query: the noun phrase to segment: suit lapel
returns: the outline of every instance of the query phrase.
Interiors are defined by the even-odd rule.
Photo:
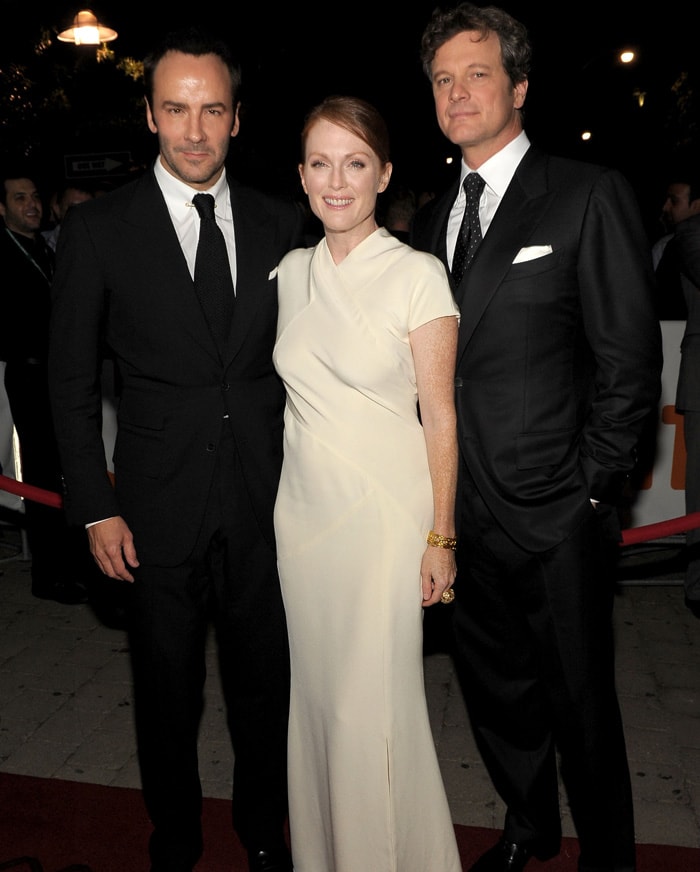
[[[518,167],[507,189],[484,238],[456,293],[462,316],[460,326],[458,346],[458,359],[462,356],[485,310],[501,284],[520,248],[527,244],[548,206],[552,195],[548,193],[546,178],[546,158],[531,146]]]
[[[134,250],[144,252],[144,272],[154,276],[150,285],[154,306],[165,306],[180,319],[185,333],[191,335],[193,340],[214,358],[218,358],[216,347],[194,289],[193,281],[175,229],[173,225],[163,196],[152,171],[143,174],[134,189],[133,197],[124,209],[125,232],[136,234],[139,240]]]
[[[236,303],[232,326],[225,353],[225,364],[231,363],[250,330],[250,325],[258,313],[261,301],[260,294],[270,287],[270,270],[277,266],[272,256],[267,257],[266,252],[275,237],[269,216],[260,209],[258,202],[251,192],[231,181],[230,188],[232,211],[235,230],[237,271],[236,286]]]

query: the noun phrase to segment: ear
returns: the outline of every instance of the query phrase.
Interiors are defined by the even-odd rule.
[[[232,129],[230,135],[232,139],[238,134],[240,127],[240,118],[239,113],[240,103],[235,106],[234,111],[234,121]]]
[[[304,178],[304,166],[301,162],[298,166],[298,170],[303,190],[308,196],[308,192]]]
[[[377,193],[381,193],[387,189],[392,174],[393,166],[391,162],[387,162],[384,167],[383,173],[381,175]]]
[[[514,86],[514,105],[516,109],[521,109],[524,105],[528,88],[528,80],[526,79]]]
[[[155,134],[159,131],[156,125],[150,105],[147,98],[144,98],[146,109],[146,117],[149,130]]]

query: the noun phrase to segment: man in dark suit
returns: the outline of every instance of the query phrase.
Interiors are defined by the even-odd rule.
[[[461,178],[477,170],[486,185],[472,211],[471,264],[453,287],[462,311],[455,383],[461,460],[457,513],[459,526],[454,632],[455,655],[478,745],[495,786],[507,807],[502,838],[471,867],[477,872],[521,871],[533,855],[545,859],[558,853],[561,839],[557,754],[580,844],[579,868],[588,872],[630,872],[636,866],[632,798],[621,716],[616,695],[611,614],[614,594],[613,561],[620,532],[613,506],[634,463],[638,438],[660,395],[661,336],[652,301],[653,278],[650,251],[631,189],[618,172],[546,155],[529,143],[520,119],[528,85],[530,46],[526,29],[503,10],[464,3],[448,12],[436,11],[423,34],[422,61],[431,82],[438,122],[445,136],[462,149]],[[413,221],[412,244],[438,255],[451,270],[466,200],[457,181],[449,191],[420,210]]]
[[[670,231],[655,243],[652,249],[652,258],[655,262],[656,292],[656,304],[657,316],[662,320],[686,320],[688,316],[688,302],[681,275],[677,241],[675,237],[676,228],[687,219],[700,213],[700,169],[696,165],[696,161],[691,159],[677,166],[669,175],[669,181],[661,212],[663,224]]]
[[[43,209],[33,170],[24,164],[3,168],[0,180],[0,285],[2,292],[2,316],[0,320],[0,360],[5,361],[4,382],[14,427],[19,440],[22,480],[28,484],[53,492],[61,491],[61,472],[49,401],[47,370],[48,338],[50,307],[50,286],[54,265],[53,253],[40,232]],[[87,551],[85,532],[68,527],[63,510],[27,498],[24,504],[27,539],[31,556],[31,589],[34,596],[67,604],[87,603],[90,576],[97,573]]]
[[[677,411],[683,414],[685,444],[686,448],[685,505],[687,513],[700,511],[700,212],[700,197],[690,199],[694,213],[676,225],[673,243],[676,248],[682,287],[687,306],[687,318],[681,348],[681,357],[675,405]],[[700,529],[693,529],[686,534],[687,565],[684,581],[685,604],[696,617],[700,617]]]
[[[235,761],[233,777],[233,822],[255,872],[292,872],[284,834],[286,814],[286,740],[289,686],[288,641],[276,563],[272,516],[281,463],[284,395],[271,360],[277,317],[276,268],[283,253],[301,243],[304,216],[298,206],[236,185],[226,174],[225,163],[231,138],[238,134],[240,73],[227,45],[194,29],[169,34],[145,60],[146,115],[149,128],[158,138],[160,152],[153,167],[134,182],[68,212],[59,238],[53,298],[50,367],[53,406],[64,468],[66,506],[74,523],[87,524],[92,553],[105,575],[131,583],[127,605],[134,680],[136,731],[144,797],[153,828],[150,844],[151,872],[191,872],[202,853],[201,790],[196,755],[205,677],[205,643],[209,619],[213,619]],[[215,224],[223,231],[235,295],[232,316],[211,318],[199,301],[194,276],[201,221],[194,197],[204,191],[216,198]],[[99,424],[100,398],[97,386],[103,342],[118,369],[119,401],[113,487],[105,467]]]

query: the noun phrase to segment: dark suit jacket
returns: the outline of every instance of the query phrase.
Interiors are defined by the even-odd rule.
[[[0,319],[0,360],[8,361],[32,358],[45,362],[48,348],[48,331],[50,307],[50,297],[49,293],[53,255],[41,236],[37,242],[44,250],[49,263],[46,267],[46,273],[40,271],[20,245],[8,232],[4,222],[0,218],[0,297],[2,301],[2,315]]]
[[[277,317],[276,265],[287,250],[301,244],[302,212],[296,205],[230,184],[237,256],[236,311],[223,364],[207,327],[183,253],[152,170],[133,182],[68,213],[60,237],[52,299],[50,374],[53,407],[64,472],[66,508],[71,522],[82,524],[121,513],[132,530],[140,561],[174,566],[184,560],[193,548],[211,487],[223,416],[229,414],[250,502],[264,534],[273,546],[272,513],[281,464],[284,391],[271,360]],[[100,399],[97,380],[103,342],[117,361],[120,391],[114,460],[115,486],[108,479],[100,428]]]
[[[680,411],[700,411],[700,216],[694,216],[681,222],[677,225],[673,241],[676,245],[681,273],[681,283],[687,306],[687,318],[681,348],[681,358],[676,400],[676,409]]]
[[[677,240],[674,233],[665,246],[655,270],[656,290],[656,309],[657,317],[661,320],[685,320],[687,316],[687,304],[679,262]]]
[[[560,543],[590,510],[589,497],[614,504],[635,461],[636,446],[646,418],[655,411],[660,392],[661,335],[653,307],[653,275],[650,250],[631,188],[619,173],[588,164],[552,157],[531,146],[519,165],[469,270],[455,292],[462,311],[456,375],[456,395],[460,449],[475,484],[500,525],[525,549],[539,552]],[[423,207],[414,218],[412,245],[435,253],[446,263],[446,222],[457,193],[458,180],[450,191]],[[551,245],[551,254],[535,249],[516,257],[521,249]]]

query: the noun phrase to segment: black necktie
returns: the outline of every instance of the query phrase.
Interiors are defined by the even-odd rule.
[[[479,216],[479,202],[485,182],[477,173],[469,173],[463,183],[467,201],[455,248],[452,269],[452,274],[455,282],[458,286],[463,275],[470,263],[482,238]]]
[[[195,262],[194,277],[195,288],[211,331],[218,344],[222,346],[228,335],[235,297],[226,244],[223,234],[216,222],[214,211],[215,201],[211,194],[196,194],[192,200],[200,216],[200,230]]]

